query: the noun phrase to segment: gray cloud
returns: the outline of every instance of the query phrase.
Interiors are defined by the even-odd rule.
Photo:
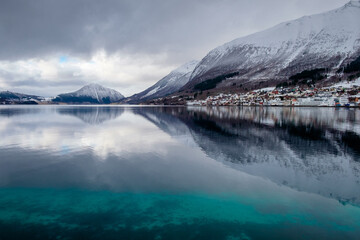
[[[200,59],[211,49],[230,40],[270,27],[280,22],[332,9],[343,5],[347,0],[283,0],[150,0],[52,0],[1,0],[0,5],[0,61],[7,61],[11,62],[33,58],[43,59],[62,54],[88,60],[98,51],[102,49],[108,54],[150,56],[162,54],[166,57],[154,60],[157,65],[165,68],[182,64],[186,61],[194,59]],[[159,71],[158,74],[149,74],[154,78],[138,79],[144,88],[158,80],[164,72]],[[2,77],[8,81],[7,85],[12,86],[11,80],[17,77],[2,73]],[[30,79],[27,75],[21,78]],[[36,81],[47,81],[40,78]],[[115,85],[122,86],[118,81]],[[149,75],[148,72],[141,75]],[[81,79],[79,83],[85,80]]]
[[[236,37],[270,26],[278,22],[301,16],[307,13],[318,12],[342,5],[346,1],[334,0],[322,0],[316,2],[307,0],[298,1],[234,0],[208,0],[204,1],[184,0],[136,0],[107,0],[103,1],[91,0],[36,0],[32,1],[24,0],[2,0],[0,8],[0,59],[15,59],[47,55],[59,52],[88,56],[98,49],[103,48],[111,53],[121,50],[127,52],[142,52],[150,54],[165,51],[175,55],[176,62],[190,59],[188,55],[194,52],[194,57],[198,57],[217,45]]]

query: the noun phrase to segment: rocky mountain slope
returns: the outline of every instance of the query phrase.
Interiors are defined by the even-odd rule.
[[[155,84],[147,89],[126,99],[126,103],[137,103],[156,98],[164,97],[165,96],[176,92],[186,84],[187,84],[190,78],[191,74],[198,63],[199,62],[194,60],[187,63],[174,70]]]
[[[56,97],[52,102],[75,103],[80,103],[101,104],[107,104],[117,102],[125,98],[123,95],[117,91],[109,88],[106,88],[98,84],[90,84],[83,87],[77,91],[70,93],[61,94]]]
[[[258,85],[265,86],[269,84],[275,85],[280,82],[286,80],[291,76],[302,72],[302,71],[322,68],[326,69],[328,76],[335,75],[337,71],[360,56],[360,29],[359,25],[360,19],[360,1],[351,1],[342,7],[331,11],[282,23],[270,29],[237,39],[216,48],[208,53],[197,66],[191,75],[189,83],[183,89],[193,89],[198,83],[203,83],[200,87],[207,89],[217,87],[251,86]]]
[[[0,94],[0,103],[4,103],[11,104],[9,103],[26,104],[35,104],[39,101],[41,101],[45,98],[39,96],[31,95],[7,91],[1,91]]]

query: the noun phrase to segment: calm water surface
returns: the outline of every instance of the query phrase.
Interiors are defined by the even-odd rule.
[[[215,108],[187,107],[51,106],[0,106],[0,239],[222,239],[360,239],[360,109],[310,108],[255,108],[221,107]]]

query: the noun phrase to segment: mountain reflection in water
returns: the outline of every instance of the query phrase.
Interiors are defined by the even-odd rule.
[[[269,108],[189,107],[174,109],[169,108],[155,109],[155,108],[137,112],[171,135],[180,135],[172,129],[183,129],[183,134],[190,134],[196,143],[208,156],[233,168],[268,179],[278,184],[285,185],[298,190],[320,194],[327,197],[335,198],[342,202],[347,202],[359,205],[360,201],[360,111],[352,109],[314,108]],[[171,119],[169,115],[177,119]]]
[[[124,157],[124,153],[135,152],[152,153],[154,158],[163,151],[156,146],[166,140],[160,139],[156,142],[147,138],[146,128],[141,132],[141,124],[134,121],[131,126],[109,124],[107,128],[102,123],[119,118],[125,112],[132,115],[142,116],[146,121],[154,124],[172,138],[192,147],[200,147],[207,156],[228,166],[246,173],[268,179],[278,184],[285,185],[297,190],[320,194],[340,201],[360,205],[360,142],[360,111],[355,109],[311,108],[287,108],[189,107],[125,107],[67,107],[0,108],[0,117],[18,121],[1,121],[6,125],[0,128],[2,138],[0,142],[1,146],[17,146],[27,150],[46,150],[52,154],[59,152],[61,156],[76,152],[87,155],[86,159],[91,159],[88,151],[77,152],[81,149],[89,149],[101,159],[106,159],[110,156]],[[64,116],[74,116],[89,124],[99,124],[99,129],[63,119],[60,124],[55,124],[51,117],[44,121],[41,114],[49,115],[58,120],[57,114]],[[35,124],[36,120],[43,121],[42,125]],[[112,161],[103,161],[104,166]],[[21,136],[28,135],[28,141]],[[92,171],[88,164],[87,171]],[[82,176],[72,176],[77,179]],[[9,169],[8,165],[2,169]],[[136,128],[140,131],[130,130]]]
[[[76,117],[89,124],[100,124],[106,121],[113,119],[115,119],[121,115],[124,111],[124,109],[116,107],[102,106],[104,107],[96,106],[80,106],[76,108],[72,107],[66,107],[58,108],[57,111],[60,114],[72,116]]]
[[[42,239],[69,239],[81,236],[85,239],[109,238],[158,239],[162,238],[181,239],[192,238],[203,239],[262,239],[266,238],[287,239],[355,239],[359,236],[360,212],[360,155],[359,151],[360,113],[358,109],[313,108],[190,107],[85,106],[0,106],[0,207],[0,225],[0,239],[8,239],[11,235],[23,240],[35,235]]]
[[[118,177],[112,179],[107,177],[114,167],[125,169],[116,159],[139,159],[144,158],[155,159],[159,156],[170,153],[165,142],[172,148],[175,141],[193,148],[199,148],[209,157],[227,166],[245,173],[267,179],[277,184],[284,185],[297,190],[313,193],[353,204],[360,205],[360,111],[356,109],[302,108],[199,107],[124,107],[58,106],[60,107],[22,107],[0,108],[0,132],[2,137],[0,141],[0,150],[3,155],[24,162],[19,166],[13,166],[1,161],[3,175],[0,181],[4,186],[24,182],[37,184],[35,180],[48,178],[47,184],[63,181],[61,175],[68,176],[65,182],[71,180],[81,185],[98,184],[102,183],[87,182],[92,175],[106,176],[106,182],[116,189],[124,187]],[[51,166],[51,161],[63,167],[50,170],[56,172],[56,179],[47,172],[36,172],[37,177],[32,179],[34,173],[21,176],[20,180],[12,180],[15,174],[28,167],[39,168],[33,166]],[[71,171],[73,159],[84,159],[77,161],[81,174]],[[60,116],[74,116],[82,120],[85,124]],[[165,135],[159,134],[151,127],[151,123],[156,125]],[[32,162],[27,161],[31,153],[37,156]],[[104,172],[100,173],[98,160],[101,160]],[[162,169],[163,164],[156,165],[154,160],[152,167]],[[132,183],[141,182],[140,178],[132,177]],[[53,155],[52,160],[46,160],[48,155]],[[177,154],[176,149],[170,154]]]

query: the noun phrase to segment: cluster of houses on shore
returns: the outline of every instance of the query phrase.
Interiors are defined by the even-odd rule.
[[[196,100],[188,101],[186,105],[213,106],[228,106],[232,105],[255,106],[315,106],[334,107],[338,106],[347,107],[360,107],[360,78],[352,82],[343,82],[328,87],[316,88],[315,87],[309,88],[296,87],[284,88],[267,88],[249,92],[242,94],[219,94],[215,96],[210,96],[203,100]]]

